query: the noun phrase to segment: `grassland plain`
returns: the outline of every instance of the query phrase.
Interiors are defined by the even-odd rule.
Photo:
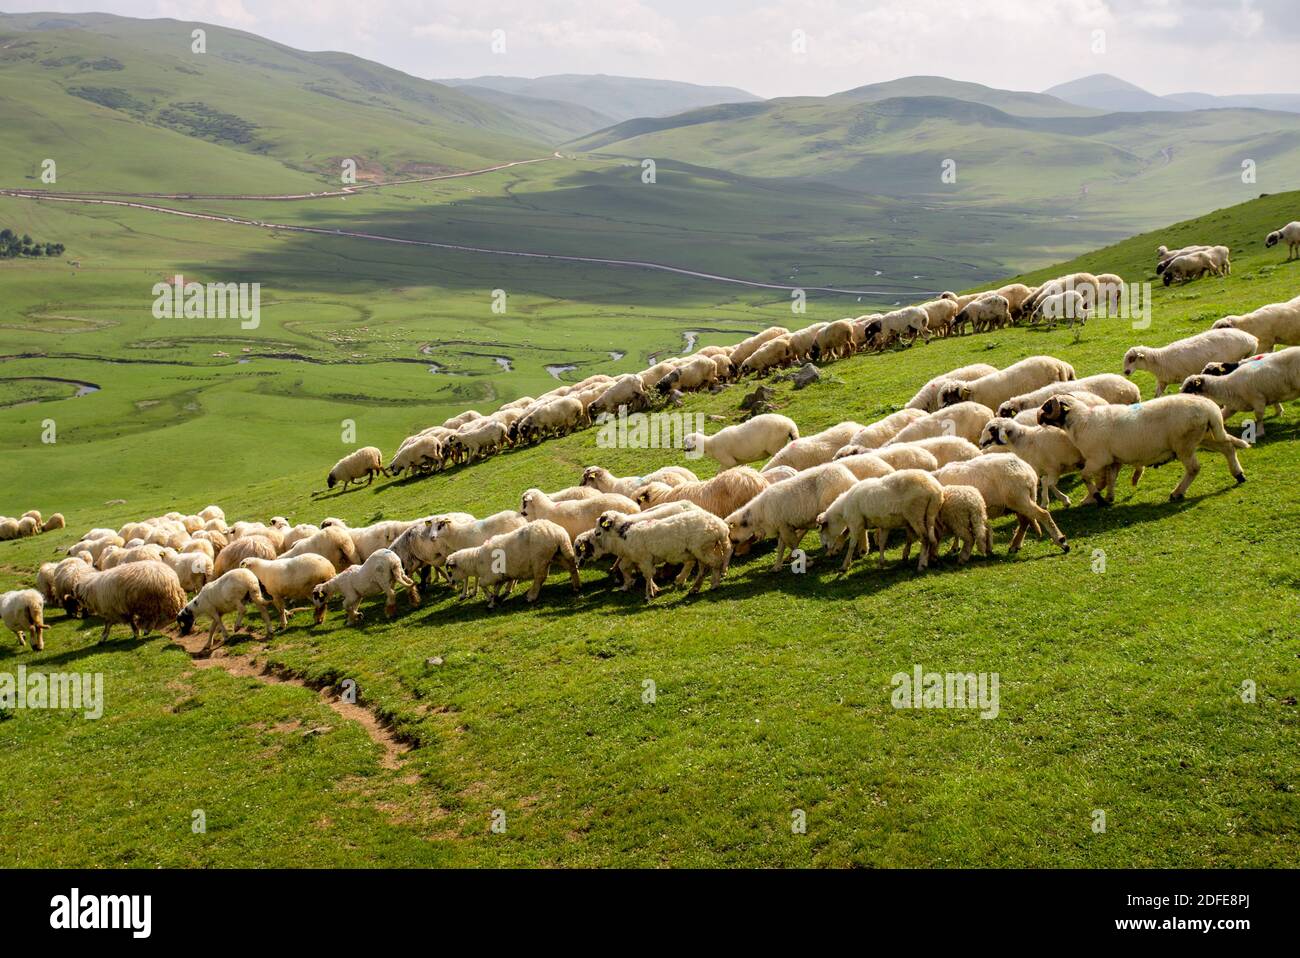
[[[363,702],[415,747],[392,769],[368,737],[309,690],[199,668],[166,636],[96,645],[97,630],[55,612],[44,654],[0,644],[3,667],[104,672],[106,716],[95,723],[67,713],[15,711],[0,721],[0,747],[10,783],[0,814],[6,864],[254,865],[407,864],[586,865],[1288,865],[1297,856],[1296,705],[1300,666],[1296,402],[1243,459],[1250,481],[1239,488],[1210,456],[1186,503],[1165,501],[1176,476],[1157,469],[1109,510],[1062,509],[1056,517],[1075,547],[1064,556],[1043,539],[1007,558],[1008,523],[996,523],[997,556],[916,576],[896,562],[837,578],[815,550],[808,574],[771,575],[766,550],[737,562],[720,590],[691,599],[670,592],[648,606],[588,569],[577,599],[555,577],[534,607],[515,599],[496,614],[438,592],[390,622],[370,603],[362,627],[309,627],[301,616],[268,643],[246,635],[229,646],[327,688],[355,679]],[[624,475],[683,460],[672,450],[597,449],[593,430],[424,480],[385,481],[347,493],[320,494],[324,470],[341,452],[339,420],[355,418],[360,440],[391,449],[404,430],[489,396],[420,392],[439,378],[408,364],[295,368],[260,379],[257,358],[240,370],[59,359],[64,375],[105,385],[91,396],[2,409],[4,512],[64,510],[69,532],[0,545],[0,586],[31,584],[36,566],[87,527],[218,501],[231,517],[343,518],[352,523],[459,508],[481,514],[516,505],[523,488],[567,486],[593,461]],[[1015,329],[835,364],[823,382],[797,394],[778,386],[778,405],[809,431],[849,417],[865,422],[902,404],[921,381],[952,366],[1052,352],[1086,373],[1117,370],[1127,345],[1173,341],[1233,312],[1295,295],[1300,266],[1261,246],[1264,233],[1294,217],[1297,193],[1261,199],[1115,245],[1027,278],[1084,267],[1148,279],[1154,245],[1211,240],[1233,246],[1234,275],[1155,292],[1151,329],[1110,319],[1076,332]],[[551,292],[531,303],[535,345],[569,347],[600,369],[599,351],[627,350],[609,369],[634,369],[657,341],[676,349],[681,326],[649,329],[628,301],[669,302],[680,324],[714,314],[724,342],[759,324],[790,323],[788,302],[617,271],[552,266],[534,276],[510,267],[511,283]],[[152,326],[111,276],[25,262],[4,274],[13,296],[6,327],[62,316],[59,344],[87,356],[139,352],[212,365],[210,343],[172,343],[176,327]],[[972,712],[894,710],[889,677],[919,664],[927,670],[999,673],[1000,717],[985,722]],[[326,333],[366,336],[345,309],[327,311],[305,276],[295,326],[268,309],[252,339],[338,355]],[[141,216],[129,222],[143,250],[164,234],[197,261],[275,238],[189,233]],[[118,244],[116,225],[86,237],[107,265],[145,279],[158,263]],[[376,312],[416,263],[376,261],[367,275]],[[735,418],[742,387],[688,399],[684,411]],[[447,289],[436,307],[475,330],[492,320]],[[40,445],[38,419],[59,423],[59,443]],[[3,330],[6,345],[32,341],[26,328]],[[191,832],[193,809],[206,811],[207,834]],[[34,360],[7,360],[7,370],[49,369]],[[807,834],[791,831],[793,810],[807,812]],[[320,244],[355,264],[343,239]],[[579,309],[555,285],[584,289]],[[1094,809],[1106,811],[1107,832],[1093,833]],[[495,809],[505,812],[506,832],[489,830]],[[1244,681],[1257,684],[1257,702],[1242,702]]]

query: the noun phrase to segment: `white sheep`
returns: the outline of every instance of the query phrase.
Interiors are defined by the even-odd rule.
[[[1141,370],[1152,373],[1157,381],[1155,396],[1160,398],[1169,384],[1182,382],[1185,378],[1201,371],[1207,363],[1215,361],[1235,361],[1260,352],[1260,344],[1254,335],[1241,329],[1216,328],[1179,340],[1162,347],[1135,346],[1129,349],[1124,356],[1123,374],[1130,379],[1135,371]]]
[[[912,344],[919,336],[928,342],[930,335],[928,326],[929,318],[925,310],[913,305],[879,315],[865,315],[855,320],[855,342],[862,348],[881,350],[906,337]]]
[[[284,559],[311,554],[321,556],[329,560],[337,572],[364,560],[359,556],[352,532],[338,520],[300,539],[280,554]],[[235,568],[245,555],[225,561],[227,552],[244,540],[237,540],[218,554],[216,572],[221,575],[223,568]],[[257,558],[267,558],[259,552]],[[275,557],[274,551],[271,558]]]
[[[816,519],[820,540],[828,555],[836,555],[842,547],[846,554],[840,570],[846,574],[851,566],[856,548],[866,552],[866,537],[872,529],[876,531],[880,568],[884,568],[884,551],[889,529],[904,528],[923,543],[917,571],[923,571],[938,545],[935,528],[943,498],[943,488],[930,474],[921,470],[904,469],[881,477],[861,480],[839,495]]]
[[[597,466],[591,466],[584,469],[579,485],[593,488],[602,493],[615,493],[635,498],[635,491],[649,482],[661,482],[668,485],[679,485],[683,483],[699,481],[695,474],[686,468],[678,466],[668,466],[654,471],[644,476],[616,477],[607,469]]]
[[[885,447],[885,450],[896,448],[917,448],[931,455],[936,459],[937,467],[942,467],[950,462],[970,460],[980,454],[977,445],[973,442],[960,436],[951,435],[916,439],[893,446]]]
[[[857,446],[845,446],[835,454],[835,461],[840,461],[865,454],[871,454],[895,470],[904,469],[919,469],[931,472],[941,464],[933,453],[915,444],[900,444],[873,449]]]
[[[537,519],[514,531],[493,537],[478,546],[459,550],[450,554],[446,561],[446,569],[453,582],[462,585],[462,597],[471,597],[481,586],[488,595],[488,608],[494,607],[499,598],[508,598],[516,581],[531,580],[531,586],[526,596],[528,603],[536,600],[554,562],[558,561],[570,574],[571,585],[575,594],[581,589],[578,567],[570,536],[566,529],[546,519]]]
[[[766,343],[777,338],[790,335],[790,330],[784,327],[773,326],[740,342],[731,348],[729,359],[738,370],[750,356]]]
[[[1184,476],[1169,498],[1174,501],[1180,500],[1201,469],[1196,453],[1198,446],[1223,454],[1237,483],[1246,481],[1235,452],[1249,444],[1226,433],[1218,405],[1202,396],[1176,394],[1129,406],[1086,407],[1070,396],[1051,397],[1039,410],[1039,424],[1064,428],[1084,457],[1083,477],[1090,493],[1084,501],[1105,504],[1113,501],[1115,479],[1120,465],[1155,466],[1176,457],[1184,466]]]
[[[654,582],[655,566],[669,563],[684,565],[677,584],[683,583],[692,569],[697,573],[689,594],[697,593],[706,574],[711,574],[711,588],[717,588],[725,574],[732,553],[727,522],[703,509],[693,507],[672,514],[660,513],[648,520],[611,514],[603,516],[593,531],[596,544],[604,551],[617,557],[624,576],[624,590],[630,585],[632,568],[638,570],[645,579],[645,600],[650,601],[659,591]]]
[[[361,565],[351,567],[314,587],[311,593],[312,602],[316,609],[316,622],[324,622],[330,595],[342,595],[347,622],[354,625],[361,620],[360,603],[365,598],[383,593],[386,597],[385,613],[390,619],[396,612],[397,601],[395,586],[406,588],[414,597],[411,604],[418,604],[418,594],[413,580],[405,574],[400,557],[385,547],[374,551]]]
[[[999,329],[1012,323],[1011,305],[1006,298],[996,293],[987,293],[968,304],[957,313],[951,324],[952,328],[959,333],[968,324],[975,333]]]
[[[716,383],[718,378],[717,366],[712,357],[706,356],[695,356],[678,366],[656,384],[655,389],[662,395],[667,395],[673,388],[684,392],[701,390]]]
[[[1262,353],[1271,352],[1276,344],[1292,346],[1300,345],[1300,295],[1289,301],[1265,305],[1245,315],[1224,317],[1214,323],[1213,329],[1234,329],[1246,332],[1256,337],[1259,344],[1258,351]]]
[[[1080,325],[1084,325],[1091,314],[1092,308],[1084,294],[1077,290],[1067,290],[1038,299],[1032,312],[1028,313],[1028,322],[1032,325],[1037,323],[1040,318],[1047,320],[1048,326],[1055,326],[1058,320],[1065,320],[1067,326],[1073,326],[1076,319]]]
[[[203,586],[199,593],[182,608],[177,617],[180,634],[185,637],[191,633],[198,616],[207,615],[212,619],[205,650],[210,652],[215,646],[215,636],[220,633],[223,645],[229,635],[222,617],[232,611],[237,613],[233,628],[236,633],[242,626],[248,602],[254,603],[261,612],[269,639],[273,629],[266,602],[262,599],[260,582],[251,570],[241,568],[232,570]]]
[[[846,358],[852,355],[857,350],[854,340],[855,328],[853,319],[842,319],[827,324],[819,331],[810,354],[813,360],[823,361]]]
[[[292,600],[309,600],[315,587],[336,575],[335,566],[325,557],[311,553],[275,559],[245,558],[239,567],[253,571],[279,614],[281,629],[287,628],[288,620],[287,604]],[[316,609],[316,620],[318,624],[323,618],[323,609]]]
[[[137,641],[143,633],[172,622],[186,603],[186,596],[174,571],[160,562],[145,561],[125,564],[109,570],[84,574],[76,584],[74,591],[76,604],[87,613],[101,619],[105,623],[100,642],[106,641],[114,624],[129,624]]]
[[[789,334],[790,351],[796,362],[804,363],[812,359],[819,335],[829,324],[825,322],[817,322]]]
[[[723,470],[709,480],[688,482],[673,487],[661,482],[650,482],[637,490],[634,499],[641,508],[672,502],[690,502],[723,519],[754,498],[770,484],[767,477],[746,466],[738,466]]]
[[[998,417],[986,424],[979,446],[986,452],[1012,452],[1031,465],[1040,478],[1039,504],[1048,509],[1052,494],[1069,507],[1071,499],[1059,489],[1059,478],[1079,471],[1083,465],[1083,456],[1064,430],[1051,426],[1027,425],[1008,418]]]
[[[358,449],[338,461],[331,469],[327,477],[327,487],[331,489],[340,481],[342,482],[344,491],[350,483],[365,478],[369,486],[376,474],[388,475],[382,464],[382,453],[378,448],[371,446]]]
[[[355,555],[349,558],[351,563],[356,564],[362,563],[377,549],[388,547],[417,520],[384,520],[364,527],[350,528],[342,520],[329,518],[322,521],[321,529],[338,527],[346,531],[352,541]],[[333,561],[336,557],[333,553],[321,552]]]
[[[413,529],[420,539],[415,545],[416,554],[436,572],[440,573],[444,570],[446,558],[454,552],[482,544],[492,537],[511,532],[527,524],[528,520],[516,511],[508,510],[490,515],[482,519],[477,519],[471,515],[458,513],[437,515]]]
[[[881,447],[891,440],[905,427],[925,417],[927,411],[909,404],[907,408],[896,411],[864,427],[852,436],[846,444],[865,447],[869,449]]]
[[[611,509],[626,513],[637,513],[640,508],[632,499],[616,494],[601,494],[585,499],[556,502],[552,500],[542,491],[536,488],[527,490],[522,498],[520,513],[528,522],[547,520],[560,526],[569,534],[570,542],[580,534],[594,526],[601,513]]]
[[[1065,394],[1077,395],[1086,392],[1108,403],[1128,403],[1137,402],[1141,399],[1140,389],[1119,374],[1105,373],[1068,381],[1050,383],[1030,392],[1008,399],[997,408],[998,417],[1013,417],[1026,410],[1035,410],[1052,395]]]
[[[775,536],[778,542],[773,572],[781,571],[786,551],[793,552],[807,532],[816,526],[817,518],[839,495],[858,481],[855,475],[842,463],[828,463],[801,472],[796,476],[766,488],[744,506],[726,516],[732,545],[745,545]]]
[[[524,443],[532,442],[550,436],[564,435],[581,426],[591,424],[587,412],[579,400],[570,396],[564,396],[553,399],[528,413],[513,425],[511,438]]]
[[[950,382],[967,382],[998,371],[996,367],[983,363],[977,363],[955,369],[929,380],[912,398],[905,408],[927,412],[933,412],[941,408],[940,391]]]
[[[218,578],[232,569],[237,568],[242,560],[249,557],[268,559],[274,559],[278,553],[274,544],[263,536],[247,536],[232,542],[219,552],[214,563],[213,575]]]
[[[820,432],[793,440],[781,448],[768,462],[761,471],[780,466],[787,465],[799,471],[829,462],[835,457],[835,453],[865,428],[858,422],[842,422]]]
[[[0,596],[0,619],[17,637],[22,646],[27,647],[27,633],[31,632],[32,640],[31,647],[36,651],[44,650],[44,633],[47,627],[43,621],[44,599],[40,592],[34,589],[7,592]]]
[[[686,455],[707,455],[716,460],[724,468],[747,464],[771,456],[788,443],[801,437],[797,426],[789,417],[770,413],[756,416],[742,423],[726,427],[710,437],[702,433],[689,433],[682,439]]]
[[[964,564],[969,561],[974,549],[979,548],[986,558],[992,555],[991,531],[985,501],[979,490],[971,486],[957,485],[943,486],[943,500],[936,525],[936,538],[940,544],[951,536],[961,547],[958,564]],[[907,556],[905,546],[904,561]]]
[[[838,458],[834,461],[850,470],[859,481],[868,478],[878,478],[893,472],[895,467],[874,451],[870,451]]]
[[[604,388],[600,395],[588,407],[588,414],[608,413],[615,414],[620,407],[626,407],[629,413],[644,408],[649,402],[646,385],[638,374],[629,373],[621,375],[611,384]]]
[[[994,415],[993,410],[980,403],[967,401],[948,406],[922,417],[907,425],[884,445],[897,445],[935,437],[961,437],[973,443],[977,441],[985,425]]]
[[[992,409],[998,408],[1002,402],[1050,383],[1076,379],[1075,372],[1070,364],[1050,356],[1039,355],[1026,358],[996,372],[965,382],[949,382],[940,389],[940,398],[943,406],[952,406],[958,403],[973,402]]]
[[[1271,232],[1267,235],[1265,243],[1266,248],[1271,248],[1281,242],[1287,242],[1289,251],[1288,262],[1300,256],[1300,221],[1293,221],[1280,229]]]
[[[764,343],[737,367],[740,376],[749,373],[764,375],[772,369],[788,365],[795,359],[789,335],[781,336]]]
[[[1211,250],[1199,250],[1176,257],[1165,264],[1162,271],[1164,285],[1169,286],[1174,282],[1185,283],[1210,273],[1220,275],[1220,267]]]
[[[1282,404],[1300,397],[1300,347],[1291,347],[1240,364],[1235,370],[1220,376],[1195,375],[1185,379],[1180,390],[1184,393],[1202,395],[1219,404],[1225,420],[1242,411],[1249,410],[1254,412],[1256,435],[1265,436],[1264,415],[1271,404],[1279,416],[1283,414]]]
[[[932,474],[943,485],[962,485],[975,487],[984,499],[989,518],[996,518],[1005,513],[1016,514],[1018,526],[1011,543],[1010,553],[1018,552],[1026,530],[1032,525],[1039,524],[1047,526],[1055,543],[1065,552],[1069,551],[1069,544],[1048,511],[1038,506],[1035,500],[1038,486],[1038,477],[1032,466],[1014,454],[997,453],[978,456],[971,460],[950,463]]]
[[[171,549],[163,549],[159,558],[176,573],[185,591],[191,593],[199,591],[212,578],[214,571],[214,560],[203,552],[182,553]]]

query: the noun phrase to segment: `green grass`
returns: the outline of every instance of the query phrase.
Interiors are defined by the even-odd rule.
[[[1295,862],[1297,686],[1300,675],[1300,582],[1295,561],[1297,402],[1264,441],[1241,457],[1250,481],[1238,487],[1210,455],[1185,504],[1167,503],[1177,467],[1153,470],[1111,510],[1057,510],[1072,553],[1032,539],[1018,557],[1005,556],[1009,522],[996,523],[996,557],[916,576],[893,559],[883,573],[862,563],[841,580],[814,549],[809,573],[772,575],[766,550],[736,562],[722,588],[691,599],[672,591],[648,605],[585,569],[583,594],[574,599],[556,576],[531,608],[516,597],[499,613],[437,593],[389,623],[371,602],[361,627],[310,627],[302,615],[268,644],[244,637],[231,644],[322,686],[355,679],[362,699],[416,747],[396,770],[381,767],[378,747],[304,688],[264,685],[193,667],[164,637],[95,646],[98,629],[54,613],[44,654],[0,643],[0,665],[104,672],[107,714],[97,723],[58,713],[16,712],[0,720],[0,752],[12,783],[0,815],[7,864],[413,865],[1262,866]],[[63,324],[39,342],[51,358],[5,360],[5,376],[51,374],[103,384],[92,396],[0,409],[2,511],[63,510],[70,530],[0,546],[0,585],[20,586],[84,528],[218,501],[234,517],[369,520],[457,508],[480,514],[515,506],[524,488],[567,486],[593,461],[624,475],[683,460],[671,450],[603,450],[591,430],[438,476],[319,496],[324,471],[343,451],[339,421],[356,418],[360,440],[391,450],[402,434],[466,406],[544,389],[548,356],[580,358],[587,369],[637,369],[647,352],[680,346],[683,328],[731,329],[702,341],[732,342],[746,329],[791,320],[787,301],[622,271],[511,264],[498,273],[469,257],[424,258],[367,259],[354,243],[322,239],[286,256],[281,238],[194,228],[129,213],[100,216],[0,200],[0,214],[30,211],[32,235],[75,234],[89,265],[0,264],[11,297],[0,317],[0,353],[32,349],[31,323]],[[866,422],[902,404],[927,377],[974,360],[1002,365],[1033,353],[1054,353],[1084,374],[1115,370],[1132,343],[1161,344],[1207,327],[1218,316],[1294,296],[1299,266],[1261,245],[1265,231],[1293,217],[1297,194],[1273,196],[1105,248],[1033,278],[1081,267],[1150,279],[1154,246],[1210,238],[1234,248],[1234,275],[1156,291],[1151,329],[1098,320],[1080,333],[1016,329],[837,363],[809,390],[778,386],[778,405],[808,432],[847,418]],[[262,329],[193,332],[147,318],[147,288],[167,267],[281,256]],[[892,709],[889,677],[918,663],[928,670],[999,672],[1001,715]],[[368,362],[408,355],[419,341],[511,341],[516,373],[493,372],[463,345],[438,348],[481,376],[439,379],[416,365]],[[744,386],[689,399],[684,410],[735,419]],[[259,352],[294,350],[335,364],[234,362],[242,336]],[[505,319],[486,310],[486,291],[503,284],[521,290]],[[321,279],[331,255],[350,272],[337,291]],[[807,321],[842,314],[844,303],[814,300]],[[193,808],[207,811],[207,835],[188,831]],[[39,442],[42,419],[57,421],[59,442]],[[791,810],[807,811],[808,834],[791,833]],[[1106,810],[1107,833],[1092,832],[1093,809]],[[1256,682],[1258,702],[1241,702],[1243,681]],[[506,833],[489,830],[493,810],[505,811]],[[621,363],[600,361],[610,348],[629,352]],[[658,701],[641,701],[649,678]]]

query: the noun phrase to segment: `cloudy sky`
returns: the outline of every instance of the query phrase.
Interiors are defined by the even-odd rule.
[[[597,72],[739,86],[763,96],[824,94],[905,75],[936,74],[1012,89],[1037,90],[1091,73],[1110,72],[1159,94],[1190,91],[1214,93],[1300,92],[1294,70],[1300,59],[1300,23],[1296,0],[733,0],[79,0],[0,0],[3,10],[95,10],[131,16],[199,20],[244,29],[299,48],[345,50],[427,78],[501,74],[525,76]],[[504,51],[493,52],[493,39],[503,36]]]

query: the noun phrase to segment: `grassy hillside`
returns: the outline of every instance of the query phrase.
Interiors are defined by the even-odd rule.
[[[1295,566],[1297,403],[1242,460],[1251,481],[1238,488],[1210,455],[1186,503],[1167,503],[1177,467],[1154,470],[1110,510],[1055,509],[1074,550],[1065,556],[1043,539],[1008,558],[1009,522],[996,523],[996,557],[916,576],[896,560],[839,578],[814,548],[808,573],[772,575],[766,550],[736,562],[721,590],[692,599],[671,592],[652,603],[610,590],[601,570],[587,569],[578,599],[554,576],[535,607],[517,598],[496,614],[439,593],[388,623],[372,602],[361,627],[310,627],[303,615],[268,643],[244,636],[230,647],[327,687],[354,678],[362,699],[416,747],[395,763],[311,691],[197,666],[165,636],[96,646],[98,628],[53,614],[47,651],[36,655],[0,642],[4,666],[103,672],[107,703],[103,720],[24,710],[0,718],[0,753],[11,773],[0,831],[24,837],[5,846],[6,864],[980,865],[1284,865],[1294,860],[1300,604]],[[597,449],[591,430],[431,478],[318,496],[326,466],[344,451],[338,421],[356,417],[360,439],[390,449],[407,427],[439,420],[457,397],[429,401],[393,366],[354,365],[265,376],[258,359],[241,370],[96,362],[96,345],[62,366],[70,377],[104,376],[103,392],[0,410],[7,451],[0,459],[1,512],[64,510],[70,531],[0,546],[0,586],[31,584],[35,567],[87,527],[219,501],[230,515],[312,521],[334,514],[354,523],[460,508],[482,513],[513,506],[523,488],[567,486],[592,461],[628,475],[682,459],[672,450]],[[778,386],[778,407],[810,431],[849,417],[866,422],[900,405],[928,377],[974,360],[1005,364],[1035,352],[1062,356],[1083,374],[1117,370],[1129,344],[1167,342],[1206,327],[1218,316],[1295,295],[1297,266],[1261,244],[1265,232],[1294,217],[1300,194],[1264,198],[1108,247],[1029,278],[1085,267],[1148,279],[1155,245],[1210,240],[1233,246],[1234,275],[1156,291],[1151,328],[1100,320],[1079,332],[1016,329],[837,363],[809,390]],[[721,299],[716,288],[554,265],[534,279],[511,266],[505,283],[583,289],[529,300],[528,322],[539,350],[588,350],[590,369],[635,369],[655,339],[640,303],[664,302],[663,317],[720,320],[703,342],[734,342],[746,329],[791,319],[785,299]],[[452,288],[394,288],[387,262],[373,269],[372,315],[330,311],[312,273],[303,272],[300,315],[247,334],[254,351],[278,351],[280,339],[328,355],[331,334],[380,338],[382,312],[415,295],[444,343],[453,324],[486,340],[492,315]],[[46,304],[3,322],[60,332],[50,344],[98,336],[128,356],[160,350],[195,362],[207,343],[156,344],[178,332],[145,327],[127,302],[119,315],[92,310],[121,292],[106,275],[72,275],[66,264],[0,264],[9,290],[45,268]],[[889,677],[920,663],[926,670],[998,672],[1001,715],[987,722],[968,712],[894,710]],[[685,411],[734,419],[746,385],[688,399]],[[147,259],[100,243],[124,273],[152,282]],[[366,275],[353,246],[338,242],[338,261]],[[178,226],[169,241],[218,256]],[[42,418],[60,423],[55,446],[38,442]],[[634,352],[621,363],[597,364],[599,348]],[[370,340],[341,348],[382,355],[392,345]],[[207,834],[190,832],[193,809],[207,813]],[[793,810],[807,812],[807,834],[791,832]],[[141,217],[132,226],[165,235],[169,227]],[[1254,705],[1238,694],[1247,679],[1259,689]],[[1095,809],[1107,812],[1106,833],[1092,831]],[[496,809],[507,816],[504,834],[489,830]],[[316,398],[289,403],[284,384]],[[834,314],[820,303],[807,320]]]

